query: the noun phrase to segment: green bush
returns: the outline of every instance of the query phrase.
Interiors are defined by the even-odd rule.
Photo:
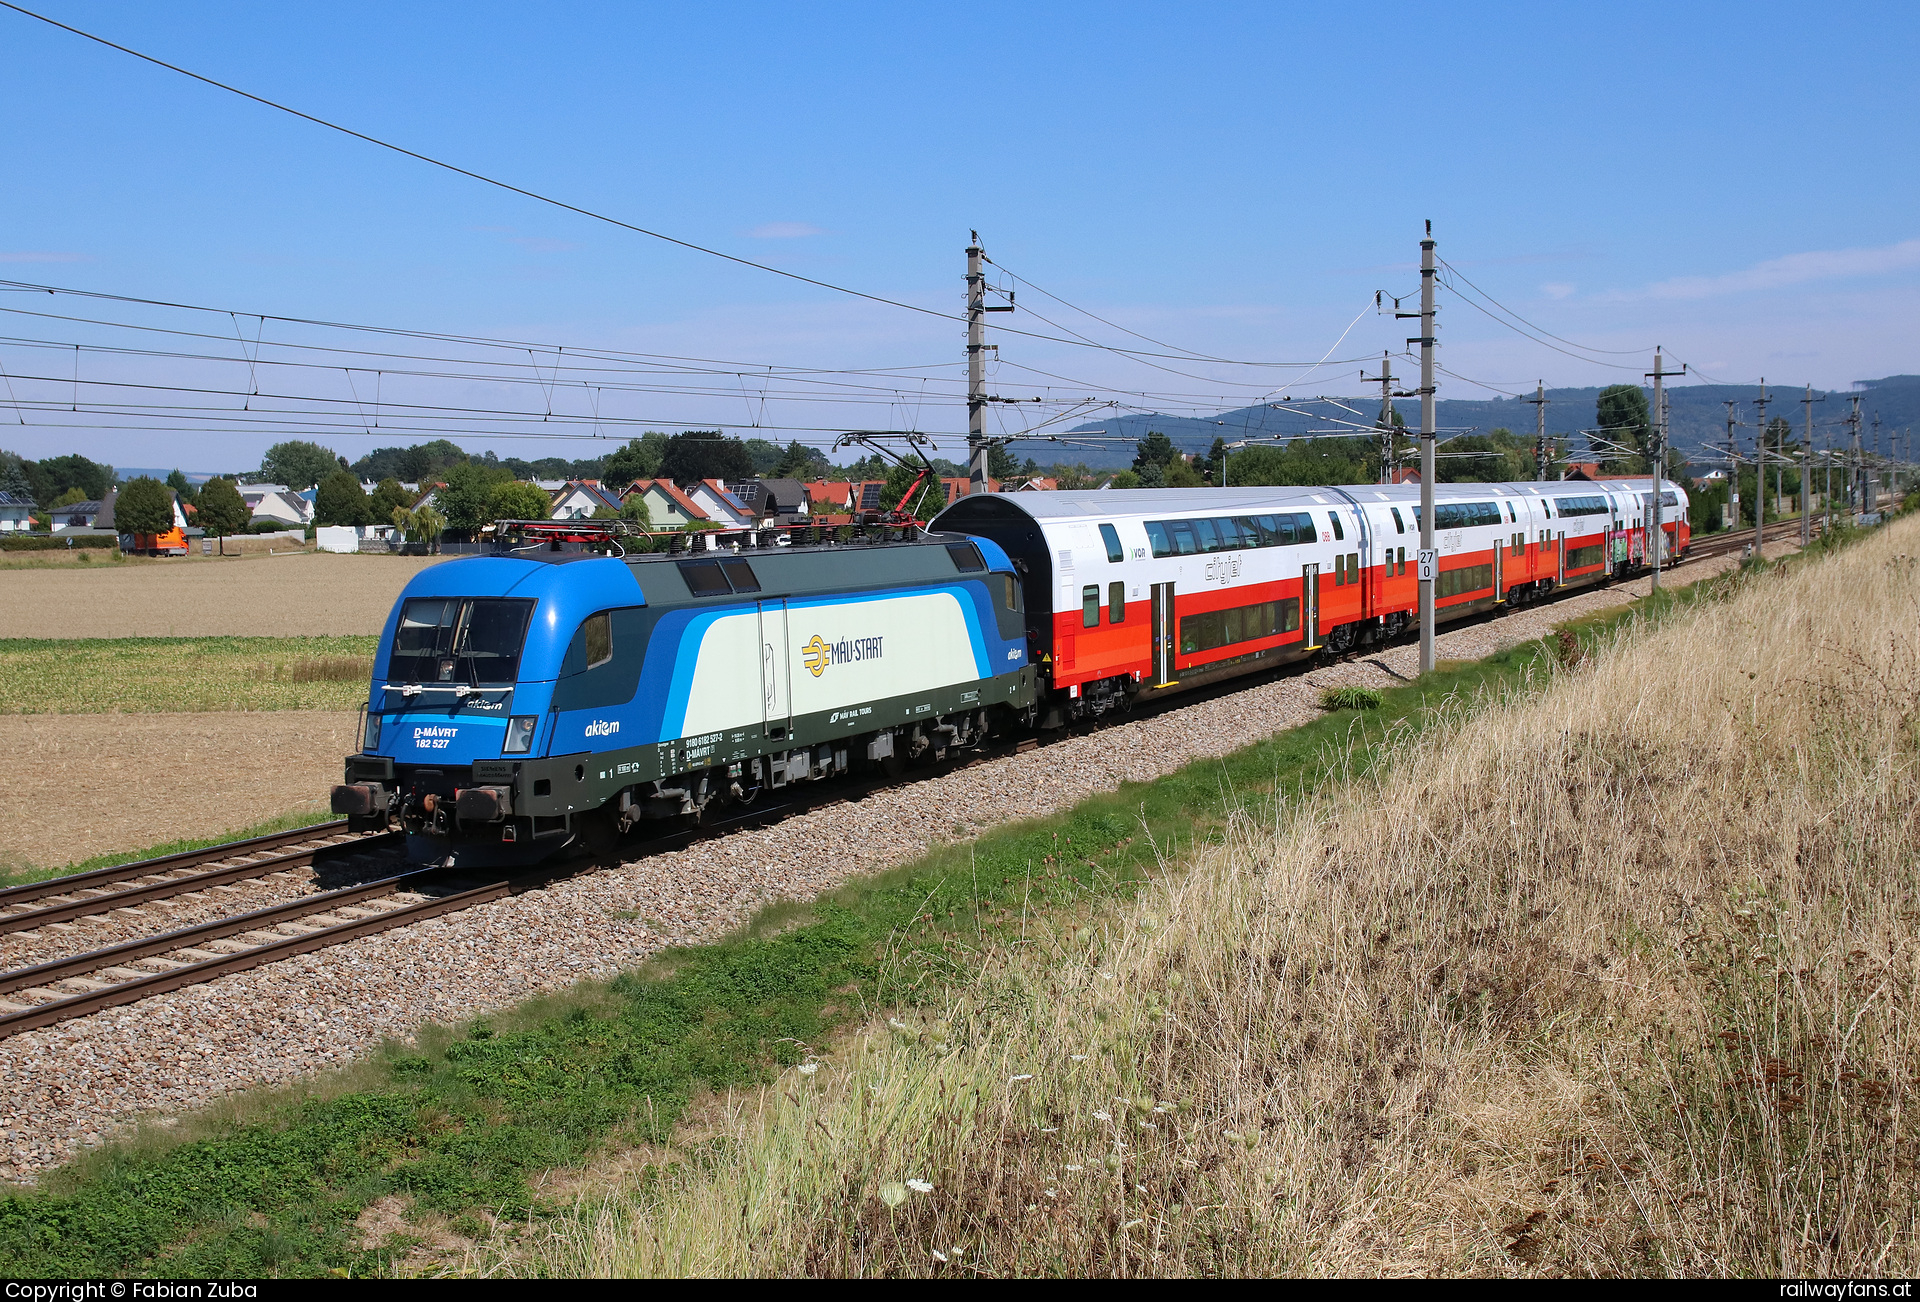
[[[1320,700],[1321,709],[1329,711],[1350,710],[1367,710],[1379,708],[1382,703],[1382,693],[1376,689],[1358,686],[1341,686],[1323,690]]]
[[[32,551],[67,550],[70,542],[73,548],[110,549],[117,547],[118,538],[110,535],[53,535],[37,533],[29,535],[15,535],[0,536],[0,551]]]

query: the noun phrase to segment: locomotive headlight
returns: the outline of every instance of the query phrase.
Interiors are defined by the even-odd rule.
[[[514,716],[509,719],[502,753],[527,753],[531,748],[538,716]]]
[[[379,745],[381,728],[381,715],[370,711],[365,713],[362,753],[373,753]]]

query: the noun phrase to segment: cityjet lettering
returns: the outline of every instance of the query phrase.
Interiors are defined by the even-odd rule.
[[[830,644],[816,633],[802,648],[804,665],[814,677],[819,678],[828,666],[881,658],[883,637],[845,638]]]
[[[591,737],[610,736],[618,733],[620,726],[619,722],[613,721],[595,720],[587,725],[584,731],[586,736]]]

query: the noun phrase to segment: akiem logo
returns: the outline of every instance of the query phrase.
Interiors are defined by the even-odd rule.
[[[817,679],[829,664],[841,664],[881,658],[883,637],[843,639],[830,644],[816,633],[802,648],[805,667]]]
[[[618,733],[620,726],[618,721],[595,720],[588,724],[584,731],[586,736],[591,737],[609,736]]]

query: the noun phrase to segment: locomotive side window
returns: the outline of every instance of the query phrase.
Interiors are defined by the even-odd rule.
[[[1110,563],[1116,563],[1124,560],[1124,552],[1114,526],[1103,522],[1098,528],[1105,545],[1107,558]]]
[[[1124,622],[1126,615],[1125,583],[1117,581],[1109,584],[1108,601],[1108,623],[1117,624]]]
[[[612,660],[612,639],[610,613],[601,612],[589,617],[582,625],[587,663],[589,670]]]
[[[1017,612],[1021,610],[1018,585],[1012,575],[1003,574],[994,576],[1000,595],[1001,602],[1006,611]]]
[[[987,567],[977,546],[971,542],[947,543],[946,548],[958,571],[962,573],[973,573],[985,571]]]
[[[1088,585],[1083,588],[1082,596],[1083,604],[1083,628],[1096,628],[1100,621],[1100,593],[1098,585]]]

